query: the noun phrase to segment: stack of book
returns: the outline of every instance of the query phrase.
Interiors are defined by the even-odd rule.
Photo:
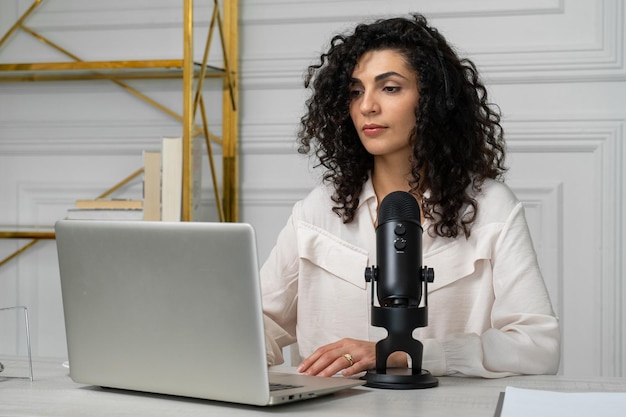
[[[66,219],[93,220],[144,220],[143,201],[130,199],[96,199],[94,200],[77,200],[74,208],[70,208],[67,212]]]
[[[166,137],[162,139],[160,151],[143,151],[143,194],[142,199],[109,199],[77,200],[75,207],[69,209],[67,213],[67,219],[100,220],[135,220],[158,221],[180,221],[182,209],[182,158],[183,154],[182,137]],[[199,198],[201,178],[201,158],[201,143],[197,138],[194,142],[194,180],[194,193]]]

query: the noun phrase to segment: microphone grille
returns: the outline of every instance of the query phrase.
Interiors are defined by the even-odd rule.
[[[407,192],[403,191],[394,191],[386,196],[380,204],[378,216],[378,223],[381,224],[393,220],[401,220],[405,221],[410,220],[414,220],[420,223],[420,209],[414,196]]]

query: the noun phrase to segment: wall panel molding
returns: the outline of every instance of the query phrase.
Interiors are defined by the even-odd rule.
[[[147,27],[151,29],[168,27],[173,28],[180,28],[183,21],[183,15],[182,2],[178,0],[109,0],[105,1],[83,0],[78,4],[71,0],[47,0],[27,21],[29,26],[35,27],[39,30],[56,31],[92,30],[106,28],[114,29]],[[194,23],[198,25],[208,27],[213,5],[213,0],[194,0]],[[32,0],[20,0],[20,15],[32,4]]]
[[[474,0],[470,2],[459,0],[420,0],[417,11],[414,2],[406,1],[383,2],[376,0],[346,0],[340,1],[326,0],[312,2],[304,0],[251,0],[243,10],[241,20],[247,25],[254,25],[261,24],[266,25],[286,23],[316,23],[358,21],[372,19],[372,16],[380,16],[418,11],[429,16],[451,18],[456,17],[479,16],[505,16],[509,15],[558,13],[563,9],[562,0],[528,0],[524,2],[509,0],[494,1],[490,0]]]
[[[492,13],[485,13],[484,17],[457,28],[452,20],[460,17],[472,21],[471,14],[462,7],[452,15],[431,10],[433,24],[441,30],[451,43],[471,32],[485,33],[480,39],[477,35],[464,39],[463,50],[458,54],[471,58],[479,67],[482,74],[491,84],[512,83],[534,83],[626,80],[624,28],[625,8],[623,2],[616,0],[598,0],[584,3],[585,8],[569,0],[547,3],[544,8],[529,4],[526,11],[518,10],[507,27],[498,21],[502,16],[496,2],[482,2],[483,7],[493,7]],[[252,89],[289,85],[294,87],[301,84],[302,76],[307,66],[317,58],[310,50],[293,51],[267,56],[265,48],[258,56],[253,49],[242,59],[241,68],[243,86]],[[283,24],[287,26],[301,23],[294,17],[290,20],[288,16],[307,16],[309,20],[331,12],[317,7],[308,14],[296,13],[297,3],[290,6],[273,3],[274,7],[284,6],[284,10],[277,12],[282,18],[276,23],[274,13],[269,21],[254,21],[258,28],[252,27],[249,31],[263,37],[262,24]],[[340,3],[331,9],[336,19],[346,22],[362,21],[347,7],[349,2]],[[551,22],[561,26],[546,37],[533,37],[533,31],[529,32],[529,28],[539,28],[544,25],[546,15],[557,15]],[[315,48],[325,48],[326,42],[322,41],[327,35],[315,44]],[[515,38],[512,42],[504,44],[500,41],[504,38]],[[270,15],[268,11],[258,10],[257,16]],[[451,2],[438,2],[443,8],[448,7]],[[572,38],[586,37],[572,44]],[[256,6],[252,5],[245,10],[254,10]],[[270,37],[266,42],[279,41]],[[307,37],[306,27],[301,36]],[[259,10],[264,6],[257,3]],[[408,10],[403,6],[403,14]],[[345,23],[346,28],[353,25]]]
[[[183,58],[183,29],[184,13],[182,0],[110,0],[106,1],[90,0],[45,0],[25,22],[26,26],[45,36],[65,49],[85,60],[168,59]],[[1,62],[66,61],[67,57],[53,50],[22,31],[18,31],[4,47],[0,57]],[[194,5],[194,46],[196,58],[201,60],[213,9],[213,0],[195,0]],[[13,0],[19,3],[18,11],[11,22],[1,21],[0,33],[4,34],[11,24],[32,5],[33,0]],[[214,36],[214,45],[211,49],[209,62],[221,66],[221,48],[219,44],[219,36]],[[23,56],[26,49],[28,57]]]
[[[624,375],[623,351],[624,329],[626,323],[621,313],[624,300],[623,260],[626,255],[624,243],[624,215],[625,209],[623,196],[626,191],[622,167],[626,159],[624,152],[624,120],[605,119],[601,120],[585,120],[519,121],[509,126],[509,148],[511,153],[538,155],[561,154],[566,167],[567,155],[588,154],[593,161],[592,165],[580,166],[580,171],[593,178],[593,190],[579,190],[581,194],[573,195],[576,185],[567,183],[570,204],[579,199],[592,199],[593,212],[584,218],[570,219],[566,225],[573,236],[579,224],[593,224],[596,232],[593,236],[577,236],[594,250],[588,251],[588,262],[595,266],[592,276],[579,285],[592,286],[589,291],[596,294],[596,299],[588,301],[603,307],[594,314],[597,325],[589,336],[598,347],[598,356],[590,360],[596,363],[604,376]],[[566,206],[564,216],[569,211]]]
[[[113,185],[103,174],[101,180],[91,180],[77,181],[75,175],[63,180],[37,181],[22,181],[17,184],[16,195],[17,224],[51,226],[57,220],[65,217],[67,208],[73,207],[77,199],[87,199],[94,198],[98,194],[93,190],[105,190]],[[141,194],[141,182],[133,182],[123,189],[121,193],[133,194],[137,199]]]
[[[134,121],[109,119],[78,119],[59,119],[51,121],[0,122],[0,155],[41,155],[45,156],[64,155],[141,155],[145,149],[160,149],[160,141],[163,136],[175,136],[180,134],[180,125],[159,120],[140,120]],[[219,154],[221,150],[221,146],[214,146],[214,151]],[[212,127],[221,128],[221,126],[210,125]]]
[[[64,338],[64,329],[55,241],[42,241],[16,259],[20,274],[18,296],[19,302],[29,307],[33,355],[61,357],[66,356],[66,346]],[[75,201],[77,193],[76,183],[47,181],[27,182],[18,182],[16,199],[17,215],[20,224],[53,225],[55,220],[64,216],[65,209]]]
[[[587,152],[594,151],[600,143],[610,142],[615,149],[619,141],[623,140],[626,123],[626,118],[578,118],[573,115],[567,118],[556,117],[549,119],[544,117],[530,118],[510,118],[504,124],[508,152]]]
[[[611,117],[581,118],[574,115],[549,119],[542,115],[541,117],[509,118],[504,122],[505,136],[508,152],[587,152],[594,151],[597,147],[599,142],[610,141],[615,143],[626,139],[623,134],[626,130],[626,118]],[[251,121],[242,126],[242,154],[290,154],[296,152],[296,133],[299,125],[289,122],[274,121],[268,122]]]

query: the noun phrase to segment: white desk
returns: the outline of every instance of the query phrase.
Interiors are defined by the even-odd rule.
[[[355,388],[321,398],[274,407],[260,408],[193,399],[104,389],[76,384],[70,378],[60,359],[39,359],[34,362],[34,383],[27,379],[7,378],[5,373],[0,373],[0,415],[57,416],[69,417],[76,416],[152,416],[252,416],[268,414],[276,414],[302,416],[377,416],[478,417],[490,417],[494,415],[499,394],[507,386],[559,391],[593,391],[626,392],[626,378],[570,378],[551,376],[532,376],[514,377],[494,380],[467,378],[439,377],[439,387],[422,390],[385,390],[362,387]],[[27,375],[25,360],[23,376]]]

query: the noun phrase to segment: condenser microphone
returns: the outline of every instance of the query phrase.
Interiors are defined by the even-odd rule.
[[[377,295],[380,305],[384,307],[403,306],[418,306],[422,296],[421,283],[422,247],[421,248],[422,231],[419,207],[416,200],[411,194],[401,191],[391,193],[384,198],[379,208],[378,221],[376,232],[376,249],[378,264],[378,276]]]
[[[439,381],[426,370],[422,369],[423,344],[412,337],[413,329],[427,326],[428,320],[427,283],[434,280],[434,270],[422,265],[422,232],[420,211],[415,197],[408,192],[399,191],[388,194],[379,205],[378,225],[376,229],[376,252],[378,264],[365,269],[365,280],[371,283],[371,325],[387,329],[387,337],[376,343],[376,368],[368,370],[364,377],[370,387],[393,389],[405,389],[428,388],[437,386]],[[387,360],[393,352],[405,352],[411,359],[411,368],[387,368]],[[374,299],[378,298],[378,306]]]

